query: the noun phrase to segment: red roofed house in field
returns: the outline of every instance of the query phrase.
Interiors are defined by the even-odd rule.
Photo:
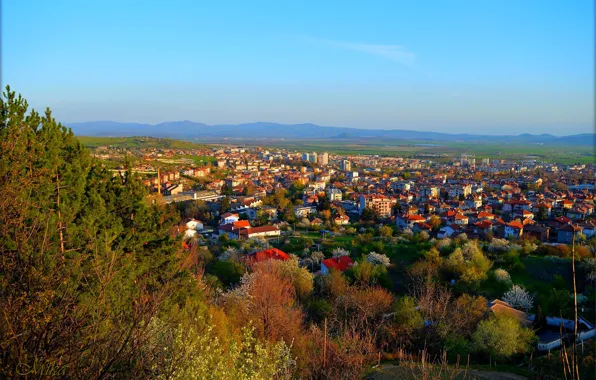
[[[270,260],[278,260],[285,261],[289,259],[289,255],[286,253],[276,248],[273,248],[257,252],[256,252],[247,256],[248,263],[256,263],[265,261]]]
[[[348,256],[341,256],[338,258],[331,258],[321,261],[321,274],[325,275],[328,274],[331,269],[335,269],[342,272],[349,268],[353,265],[353,260]]]

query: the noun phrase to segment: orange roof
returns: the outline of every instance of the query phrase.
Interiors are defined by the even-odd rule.
[[[250,224],[248,220],[240,220],[233,223],[233,228],[236,229],[245,228],[250,227]]]
[[[507,224],[510,227],[520,229],[520,230],[523,229],[523,225],[518,221],[513,221]]]

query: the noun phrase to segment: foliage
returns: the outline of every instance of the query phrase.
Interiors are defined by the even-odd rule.
[[[254,328],[246,327],[242,329],[242,335],[239,340],[224,341],[219,338],[215,332],[213,326],[201,317],[196,317],[192,324],[181,325],[175,328],[171,328],[157,319],[152,320],[150,328],[158,332],[152,342],[152,377],[160,379],[220,379],[224,378],[249,379],[291,378],[295,363],[291,356],[289,347],[283,342],[272,344],[259,342],[255,337]]]
[[[513,285],[511,289],[508,292],[504,293],[502,298],[505,302],[509,303],[512,307],[527,311],[531,310],[534,304],[534,300],[527,290],[521,286],[517,285]]]
[[[369,253],[366,257],[366,261],[367,261],[375,265],[382,265],[386,267],[388,267],[391,263],[390,259],[386,256],[387,255],[377,253],[373,251]]]
[[[476,241],[468,241],[462,248],[458,248],[452,253],[448,257],[443,264],[444,268],[465,283],[470,284],[477,283],[485,279],[486,279],[488,270],[492,267],[492,263],[479,248]]]
[[[339,248],[335,248],[332,252],[332,257],[337,258],[341,257],[342,256],[349,256],[350,254],[350,252],[345,249],[338,247]]]
[[[474,346],[476,350],[487,353],[493,356],[506,359],[516,354],[521,354],[529,352],[535,340],[535,336],[532,330],[521,326],[517,320],[509,318],[504,318],[492,317],[486,320],[481,321],[472,337]]]
[[[416,300],[412,297],[406,296],[399,299],[396,303],[394,307],[395,314],[394,315],[394,319],[397,324],[408,330],[413,330],[421,328],[424,326],[424,321],[421,314],[416,307]]]
[[[505,270],[500,268],[495,270],[494,275],[495,279],[499,282],[507,284],[511,284],[511,277],[509,273]]]
[[[237,261],[233,260],[217,260],[207,267],[208,273],[212,274],[216,276],[221,280],[224,285],[228,286],[233,285],[239,283],[242,277],[246,271],[245,266],[241,263]]]
[[[385,266],[381,264],[375,264],[371,262],[366,259],[363,259],[347,271],[347,274],[354,277],[360,284],[368,285],[372,284],[376,284],[387,285],[387,270]]]

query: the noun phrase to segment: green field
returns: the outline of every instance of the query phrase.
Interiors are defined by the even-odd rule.
[[[157,138],[145,137],[102,137],[76,136],[83,145],[91,148],[95,148],[101,146],[107,146],[119,148],[159,148],[182,149],[198,149],[205,148],[205,145],[189,141]]]
[[[409,157],[415,157],[420,154],[444,154],[450,157],[456,157],[464,153],[469,154],[475,154],[477,158],[493,158],[517,160],[535,159],[552,163],[570,164],[577,163],[589,164],[594,162],[593,146],[567,145],[509,144],[495,143],[462,142],[417,140],[382,140],[378,139],[342,140],[325,139],[281,140],[262,139],[256,140],[239,139],[189,141],[143,137],[100,137],[78,136],[79,140],[88,147],[109,146],[121,148],[152,148],[197,149],[204,148],[210,145],[229,145],[258,146],[269,149],[283,148],[288,150],[305,151],[323,151],[343,155],[375,155]],[[432,160],[440,160],[439,157]]]
[[[464,154],[475,154],[477,158],[524,159],[533,159],[555,163],[569,164],[576,163],[594,163],[594,152],[591,146],[542,145],[530,144],[514,144],[463,142],[453,142],[431,141],[435,146],[420,146],[420,144],[428,144],[430,141],[400,140],[393,140],[387,141],[370,139],[353,141],[349,140],[342,141],[324,140],[292,140],[276,141],[273,145],[271,141],[244,142],[248,145],[260,145],[271,148],[282,148],[301,151],[325,151],[336,154],[353,155],[359,154],[366,155],[379,155],[409,157],[413,157],[419,154],[446,154],[452,157]]]

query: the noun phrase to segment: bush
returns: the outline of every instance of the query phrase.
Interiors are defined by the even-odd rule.
[[[497,281],[503,283],[510,284],[511,282],[511,277],[509,273],[505,270],[499,268],[494,271],[494,276]]]
[[[224,285],[228,286],[236,284],[240,282],[240,280],[246,271],[245,267],[243,264],[236,261],[223,261],[217,260],[208,266],[208,273],[215,275]]]
[[[506,359],[516,354],[522,354],[531,351],[534,342],[536,338],[532,330],[524,327],[515,319],[494,317],[481,321],[473,335],[474,348],[478,351],[487,353],[495,357]]]

